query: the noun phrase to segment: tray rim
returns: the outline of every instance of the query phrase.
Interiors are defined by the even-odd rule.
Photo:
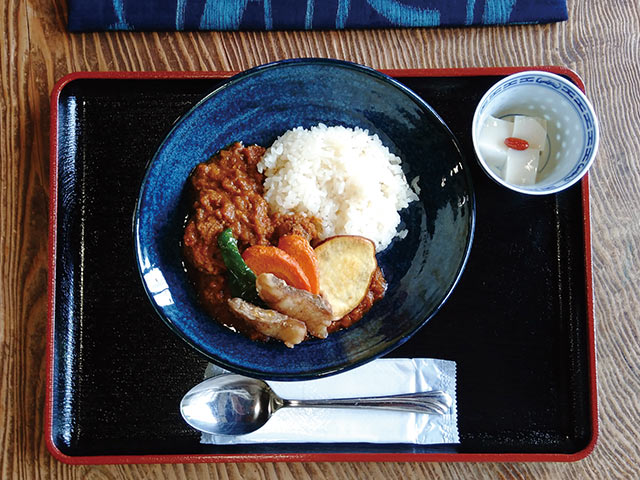
[[[583,236],[585,251],[585,285],[587,317],[587,339],[589,407],[592,427],[591,438],[584,448],[571,454],[543,453],[320,453],[185,454],[68,456],[58,448],[53,439],[53,402],[55,319],[57,220],[58,188],[58,134],[59,100],[63,90],[71,83],[77,80],[95,79],[100,80],[200,80],[229,78],[240,71],[95,71],[69,73],[58,80],[52,90],[50,98],[49,203],[47,346],[46,357],[46,395],[44,409],[44,433],[46,446],[51,455],[60,462],[77,465],[113,464],[283,462],[528,462],[573,462],[583,459],[592,453],[597,442],[599,432],[596,370],[595,333],[593,302],[589,184],[588,173],[580,181],[581,187],[583,226]],[[381,72],[393,77],[427,77],[504,76],[527,70],[540,70],[567,76],[584,92],[584,82],[575,71],[563,66],[548,65],[541,66],[485,67],[424,69],[380,69]]]

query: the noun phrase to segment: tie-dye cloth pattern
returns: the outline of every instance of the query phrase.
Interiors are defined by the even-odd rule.
[[[419,27],[545,23],[567,20],[566,0],[144,0],[69,0],[69,14],[68,27],[70,31],[148,30],[272,30],[337,29],[364,28]]]

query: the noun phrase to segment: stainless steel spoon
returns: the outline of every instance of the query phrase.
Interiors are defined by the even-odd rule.
[[[289,400],[280,398],[264,381],[235,374],[225,374],[207,379],[190,390],[183,398],[180,405],[181,414],[187,423],[198,430],[208,433],[222,435],[240,435],[250,433],[262,427],[277,410],[284,407],[360,408],[370,408],[405,411],[430,414],[444,414],[448,412],[453,400],[445,391],[431,391],[387,396],[320,400]]]

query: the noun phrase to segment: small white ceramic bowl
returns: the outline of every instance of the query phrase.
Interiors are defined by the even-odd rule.
[[[593,163],[599,145],[599,131],[598,122],[592,105],[579,88],[561,76],[542,71],[525,71],[508,76],[491,87],[481,99],[475,111],[472,126],[472,135],[475,152],[483,169],[496,182],[510,189],[527,194],[539,195],[555,193],[565,189],[579,181],[585,174]],[[494,117],[507,119],[519,115],[525,115],[547,119],[547,140],[541,156],[536,182],[531,185],[518,185],[506,182],[485,160],[478,146],[478,139],[483,126],[489,114]]]

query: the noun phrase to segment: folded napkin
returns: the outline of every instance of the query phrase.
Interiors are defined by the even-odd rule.
[[[450,26],[542,23],[567,20],[566,0],[146,0],[69,0],[68,30],[73,31],[135,30],[289,30]]]
[[[267,382],[280,397],[298,400],[344,398],[388,395],[433,390],[443,390],[451,396],[453,404],[448,414],[433,415],[374,409],[300,408],[284,408],[277,411],[264,427],[249,434],[238,436],[226,436],[202,434],[200,443],[215,444],[277,443],[381,443],[446,444],[459,442],[457,423],[456,380],[456,364],[452,361],[432,359],[379,359],[365,365],[343,373],[320,379],[295,382]],[[205,373],[206,377],[229,373],[218,367],[209,364]]]

